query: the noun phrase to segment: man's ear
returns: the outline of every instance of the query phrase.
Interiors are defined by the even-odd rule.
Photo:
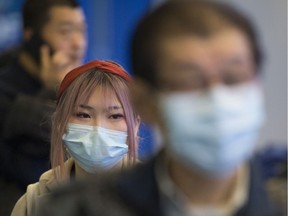
[[[28,28],[24,29],[23,36],[24,41],[29,41],[31,38],[34,32],[32,29],[33,28],[26,27]]]
[[[138,113],[143,121],[152,124],[157,123],[159,119],[157,104],[157,95],[155,91],[151,88],[151,86],[141,79],[137,78],[135,79],[134,79],[131,85],[131,99],[136,113]]]

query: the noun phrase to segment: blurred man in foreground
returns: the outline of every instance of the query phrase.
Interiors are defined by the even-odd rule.
[[[259,131],[264,121],[263,95],[258,75],[261,61],[261,55],[254,30],[247,18],[231,7],[211,1],[168,1],[144,18],[139,24],[133,37],[132,50],[132,64],[136,78],[132,95],[136,109],[144,120],[154,125],[160,132],[165,149],[151,161],[125,173],[95,178],[91,182],[70,185],[55,192],[40,209],[41,215],[146,215],[163,215],[172,216],[177,215],[234,216],[273,216],[278,215],[267,198],[257,164],[252,158]]]

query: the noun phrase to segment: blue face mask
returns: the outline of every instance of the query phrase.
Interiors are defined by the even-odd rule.
[[[127,132],[112,130],[94,126],[81,125],[77,124],[73,124],[69,123],[67,127],[67,132],[63,136],[63,141],[69,152],[79,166],[86,171],[90,173],[100,170],[106,170],[111,168],[119,163],[128,152],[128,147],[126,143],[127,139]]]
[[[234,87],[216,86],[208,91],[183,93],[167,94],[160,97],[160,105],[166,125],[168,140],[167,146],[171,154],[188,166],[195,168],[207,174],[214,175],[224,175],[228,174],[250,157],[253,152],[258,134],[264,119],[263,100],[262,93],[254,82],[249,84],[244,84]]]

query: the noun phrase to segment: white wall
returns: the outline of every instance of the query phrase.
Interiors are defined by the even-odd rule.
[[[262,71],[264,75],[264,89],[266,96],[266,102],[267,118],[266,125],[263,129],[258,145],[263,146],[272,143],[287,145],[287,0],[223,0],[221,1],[229,2],[237,6],[242,11],[251,17],[257,28],[263,50],[265,55],[265,59]]]

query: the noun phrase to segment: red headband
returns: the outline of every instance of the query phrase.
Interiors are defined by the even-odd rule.
[[[128,81],[131,81],[131,77],[129,75],[126,71],[116,64],[111,62],[106,61],[94,60],[76,68],[72,70],[66,75],[62,81],[59,89],[57,95],[58,100],[67,88],[77,77],[91,69],[100,69],[108,73],[111,73],[119,76]]]

